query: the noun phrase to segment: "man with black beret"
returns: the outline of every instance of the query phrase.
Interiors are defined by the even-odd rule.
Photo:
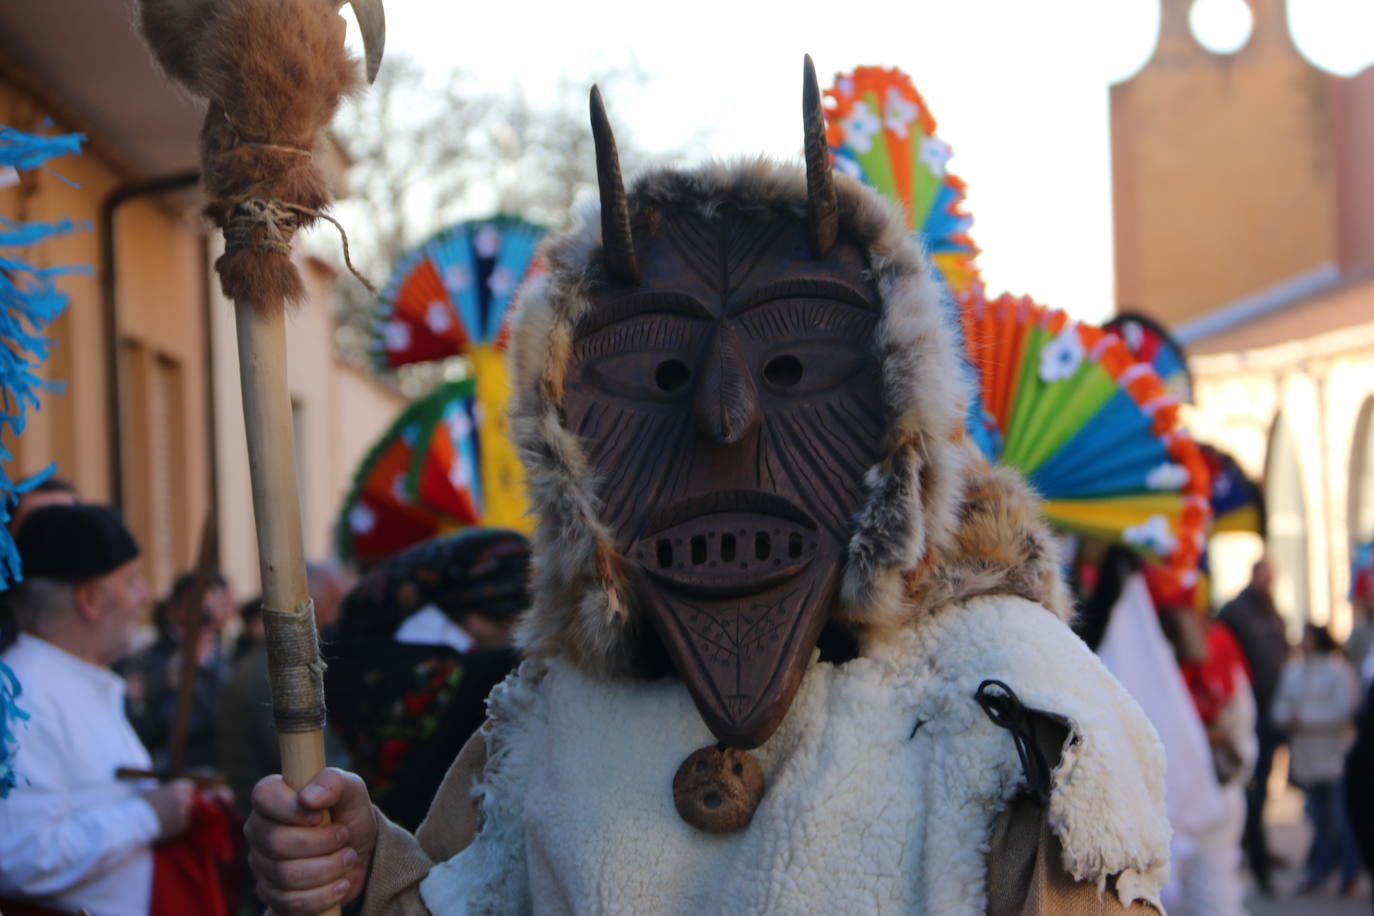
[[[154,865],[151,845],[182,834],[189,822],[195,787],[186,779],[159,786],[147,780],[116,780],[117,768],[149,769],[152,763],[124,713],[124,683],[109,667],[129,650],[134,632],[146,611],[150,595],[139,559],[139,547],[118,514],[108,507],[87,504],[46,506],[26,517],[16,536],[24,578],[11,597],[21,630],[17,642],[2,655],[23,686],[20,702],[30,719],[18,730],[17,787],[0,806],[0,909],[8,909],[8,900],[60,912],[87,910],[111,916],[142,916],[150,912]]]

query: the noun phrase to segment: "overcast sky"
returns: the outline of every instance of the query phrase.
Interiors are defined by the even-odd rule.
[[[1151,55],[1158,27],[1158,0],[883,0],[769,3],[746,0],[693,0],[683,3],[619,0],[491,2],[448,0],[390,0],[387,52],[402,51],[438,73],[461,66],[481,90],[501,91],[517,85],[538,101],[560,77],[581,80],[600,67],[634,64],[654,78],[643,88],[624,86],[606,100],[612,122],[632,125],[638,143],[651,150],[687,147],[692,159],[755,153],[794,158],[800,152],[800,78],[802,53],[812,53],[824,89],[837,72],[865,64],[900,67],[910,74],[939,122],[939,133],[955,150],[949,169],[966,180],[982,270],[991,292],[1022,292],[1087,320],[1106,317],[1113,301],[1107,87],[1136,71]],[[1289,0],[1291,30],[1300,49],[1320,67],[1348,75],[1374,62],[1374,0]],[[1235,47],[1246,35],[1250,16],[1240,0],[1200,0],[1193,19],[1203,41]],[[704,128],[706,144],[692,144]]]

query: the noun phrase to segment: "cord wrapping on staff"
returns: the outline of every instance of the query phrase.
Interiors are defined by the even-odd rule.
[[[273,710],[276,730],[280,733],[308,732],[323,728],[325,721],[325,706],[323,684],[324,662],[320,661],[313,600],[294,612],[286,612],[263,608],[264,621],[271,624],[265,628],[269,663],[276,675],[273,685]],[[299,659],[316,659],[303,665]]]

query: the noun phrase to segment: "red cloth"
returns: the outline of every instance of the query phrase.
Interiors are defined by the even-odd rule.
[[[1209,622],[1206,641],[1207,657],[1204,662],[1183,664],[1182,670],[1183,675],[1203,724],[1211,724],[1238,688],[1248,687],[1248,668],[1238,642],[1227,626],[1218,619]]]
[[[240,826],[238,816],[228,808],[197,792],[193,805],[190,828],[178,838],[154,847],[154,872],[150,916],[183,916],[192,912],[204,916],[232,916],[237,910],[240,863],[235,838]]]

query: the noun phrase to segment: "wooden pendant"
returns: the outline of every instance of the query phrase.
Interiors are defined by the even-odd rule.
[[[673,791],[676,809],[686,823],[707,833],[728,833],[747,827],[763,797],[765,787],[762,769],[746,750],[712,745],[697,750],[684,761],[674,778]]]

